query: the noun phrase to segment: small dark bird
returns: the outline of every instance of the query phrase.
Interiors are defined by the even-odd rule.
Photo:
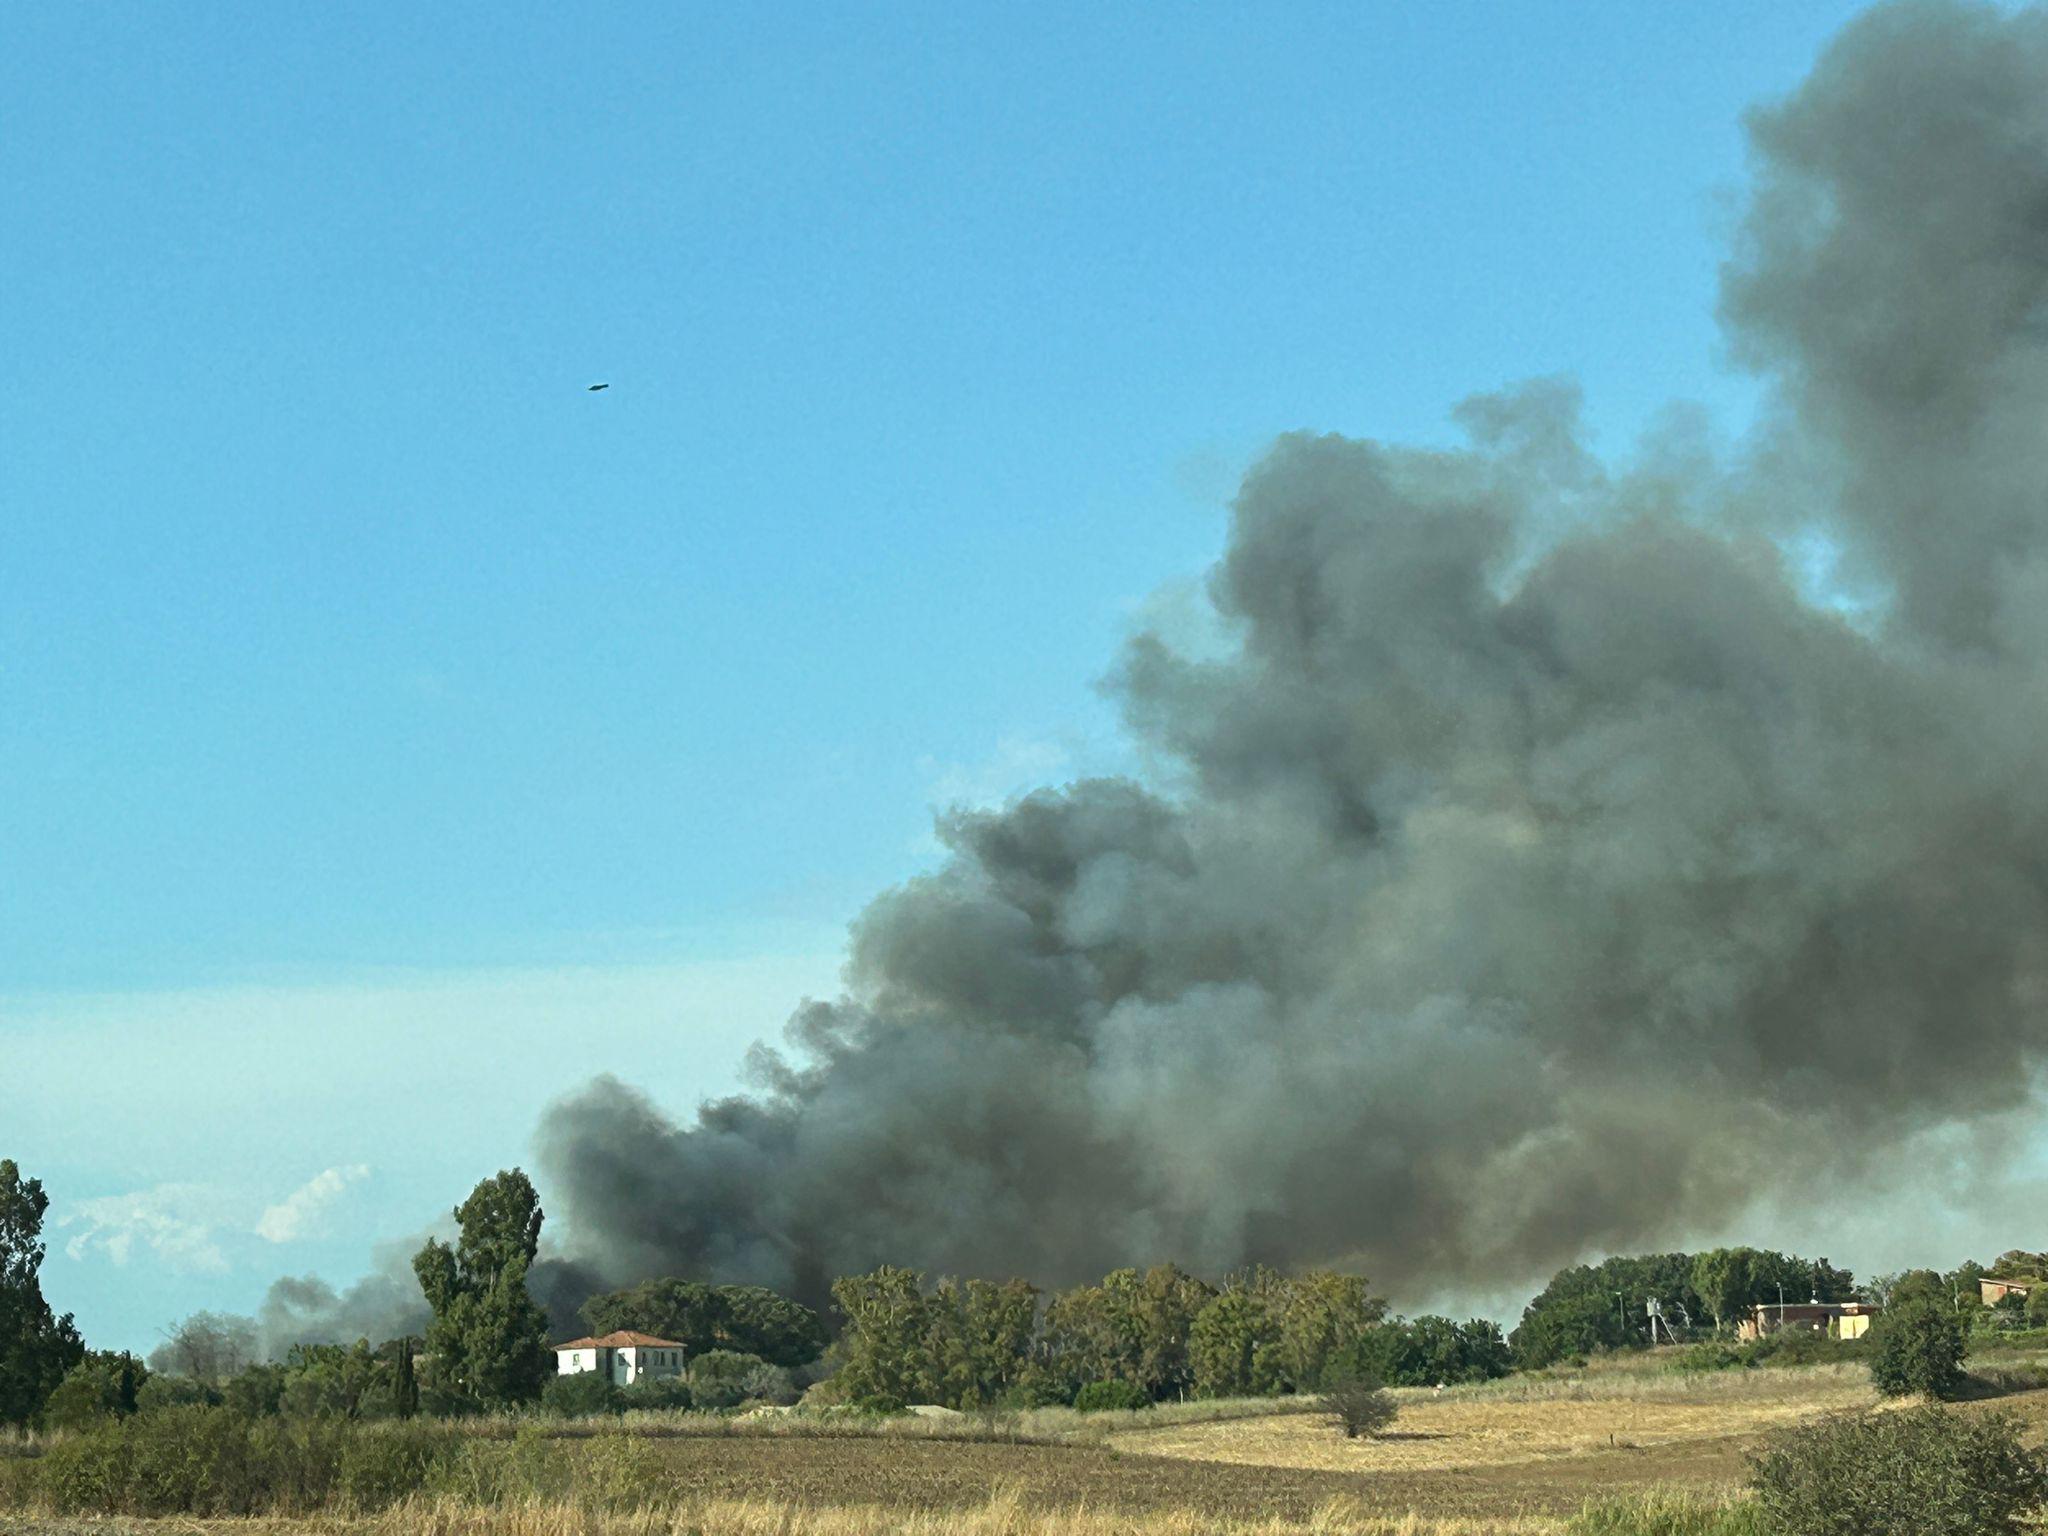
[[[588,386],[588,392],[595,392],[605,390],[610,387],[608,383],[598,383]]]

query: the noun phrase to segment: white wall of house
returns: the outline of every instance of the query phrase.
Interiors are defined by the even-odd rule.
[[[643,1381],[676,1377],[683,1374],[685,1364],[684,1351],[675,1348],[640,1346],[556,1350],[558,1375],[570,1375],[593,1371],[607,1372],[614,1385],[627,1386]]]

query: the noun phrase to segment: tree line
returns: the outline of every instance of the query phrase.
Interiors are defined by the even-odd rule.
[[[1696,1337],[1723,1335],[1758,1303],[1821,1301],[1915,1302],[1949,1317],[1942,1329],[2048,1324],[2048,1285],[1992,1309],[1979,1305],[1979,1278],[2039,1278],[2048,1256],[2015,1250],[1986,1265],[1878,1277],[1864,1284],[1828,1261],[1745,1247],[1616,1257],[1560,1270],[1528,1305],[1511,1338],[1488,1320],[1395,1316],[1363,1277],[1322,1269],[1289,1276],[1258,1265],[1212,1282],[1170,1264],[1114,1270],[1097,1283],[1046,1292],[1021,1279],[936,1278],[891,1265],[833,1283],[836,1329],[814,1310],[765,1288],[662,1278],[588,1298],[580,1315],[596,1335],[626,1329],[676,1341],[688,1362],[684,1377],[621,1392],[592,1373],[557,1378],[546,1316],[526,1288],[544,1219],[532,1182],[517,1168],[481,1181],[455,1212],[455,1239],[425,1243],[412,1266],[432,1315],[424,1337],[297,1346],[282,1360],[260,1361],[249,1322],[204,1312],[187,1319],[148,1360],[87,1349],[70,1317],[55,1315],[39,1289],[46,1193],[11,1161],[0,1161],[0,1422],[81,1422],[188,1404],[220,1404],[250,1415],[348,1418],[455,1414],[545,1401],[567,1413],[644,1405],[725,1409],[749,1401],[820,1401],[879,1407],[931,1402],[964,1409],[1055,1404],[1132,1407],[1177,1398],[1325,1392],[1346,1381],[1426,1386],[1480,1380],[1647,1342],[1646,1302]]]

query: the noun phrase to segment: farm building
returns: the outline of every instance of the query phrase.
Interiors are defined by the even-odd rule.
[[[642,1381],[681,1376],[686,1362],[683,1346],[674,1341],[622,1329],[600,1337],[584,1337],[555,1346],[559,1376],[598,1371],[617,1386],[628,1386]]]
[[[1860,1338],[1866,1333],[1878,1309],[1875,1304],[1862,1302],[1825,1303],[1813,1301],[1808,1303],[1756,1304],[1738,1326],[1738,1337],[1746,1341],[1759,1339],[1782,1328],[1804,1330],[1842,1339]]]
[[[2008,1296],[2015,1296],[2024,1300],[2033,1288],[2042,1283],[2033,1277],[1996,1279],[1984,1277],[1979,1280],[1980,1296],[1983,1306],[1993,1306]]]

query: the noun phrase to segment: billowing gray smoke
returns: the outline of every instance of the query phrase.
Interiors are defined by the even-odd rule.
[[[1321,435],[1283,438],[1245,480],[1209,594],[1229,640],[1221,655],[1189,655],[1156,633],[1133,639],[1116,678],[1130,727],[1166,767],[1159,787],[1093,780],[942,822],[946,866],[876,900],[855,925],[846,996],[797,1014],[790,1059],[760,1055],[758,1094],[709,1106],[686,1128],[609,1080],[552,1108],[541,1132],[546,1188],[568,1210],[576,1248],[622,1276],[672,1271],[798,1287],[880,1262],[1064,1280],[1168,1256],[1205,1268],[1363,1256],[1379,1278],[1530,1268],[1687,1221],[1711,1225],[1787,1176],[1853,1171],[1908,1132],[2018,1104],[2048,1042],[2048,799],[2039,788],[2048,692],[2048,17],[1949,4],[1880,10],[1844,34],[1795,98],[1754,117],[1759,186],[1723,291],[1734,344],[1775,382],[1776,407],[1753,449],[1723,465],[1666,445],[1617,472],[1581,446],[1571,388],[1541,385],[1465,405],[1466,451],[1427,452]],[[1820,533],[1841,546],[1846,581],[1881,600],[1855,622],[1780,552]]]
[[[1673,434],[1617,467],[1583,447],[1569,385],[1536,384],[1461,407],[1470,447],[1441,453],[1306,433],[1282,439],[1245,479],[1208,593],[1223,643],[1192,649],[1153,632],[1132,639],[1115,675],[1128,724],[1160,768],[1153,782],[1089,781],[943,821],[944,868],[877,899],[855,923],[845,996],[798,1012],[787,1055],[758,1054],[756,1093],[708,1106],[687,1126],[608,1079],[551,1108],[541,1129],[542,1184],[574,1256],[613,1281],[671,1272],[817,1292],[825,1279],[883,1262],[1059,1282],[1166,1257],[1202,1268],[1360,1259],[1378,1280],[1454,1284],[1723,1223],[1789,1183],[1891,1177],[1911,1135],[2023,1107],[2048,1042],[2048,516],[2048,13],[1923,3],[1874,11],[1845,32],[1792,99],[1755,115],[1756,190],[1722,289],[1734,350],[1770,381],[1772,408],[1736,452]],[[1831,548],[1840,565],[1821,578],[1794,551]]]

